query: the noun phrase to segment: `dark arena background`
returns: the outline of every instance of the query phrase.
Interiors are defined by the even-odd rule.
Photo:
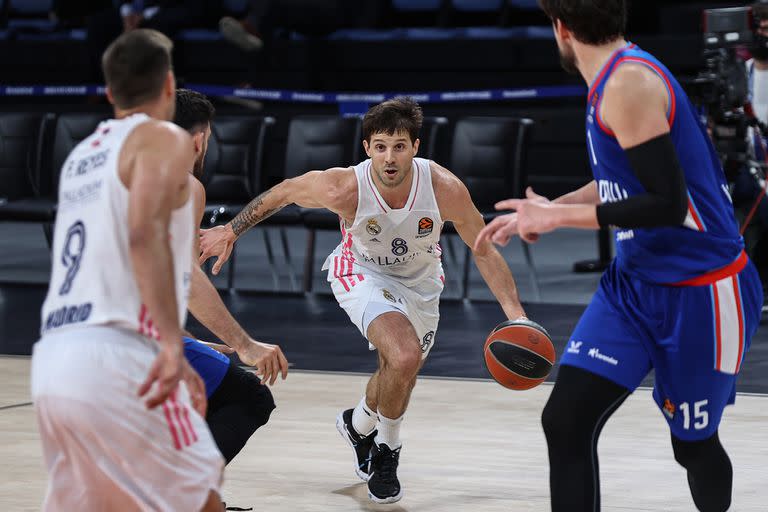
[[[208,201],[202,229],[229,222],[252,198],[288,177],[364,160],[360,120],[370,106],[404,93],[419,101],[425,117],[418,156],[435,160],[463,179],[480,211],[490,220],[497,200],[524,196],[526,186],[552,199],[592,180],[584,129],[587,88],[582,79],[562,71],[550,22],[534,0],[272,0],[262,28],[253,32],[233,33],[231,24],[247,18],[254,3],[246,0],[140,2],[160,10],[139,23],[163,31],[174,40],[174,69],[179,86],[205,93],[217,108],[203,174]],[[289,206],[243,235],[220,275],[211,277],[228,309],[255,340],[279,344],[291,365],[288,377],[271,387],[278,407],[226,470],[222,498],[230,505],[282,511],[392,510],[403,511],[550,511],[547,448],[540,417],[558,371],[556,364],[546,383],[529,391],[509,391],[490,379],[481,350],[490,330],[506,319],[454,228],[447,224],[441,239],[446,282],[435,345],[423,367],[403,425],[403,461],[399,475],[407,493],[397,505],[376,505],[368,500],[366,485],[352,475],[348,450],[334,429],[337,411],[357,403],[379,361],[336,302],[321,266],[341,238],[338,221],[330,212]],[[50,240],[55,221],[59,172],[69,152],[111,114],[99,65],[100,54],[124,29],[120,0],[0,0],[0,385],[0,510],[41,510],[47,477],[29,386],[30,356],[40,333],[40,309],[48,287],[52,259]],[[674,462],[667,425],[651,397],[653,373],[606,425],[599,446],[603,511],[694,511],[684,470]],[[516,237],[499,250],[512,269],[527,316],[547,328],[559,359],[614,252],[612,232],[565,229],[546,235],[530,246]],[[768,331],[761,325],[742,364],[736,406],[727,408],[719,434],[734,466],[733,511],[764,511],[768,502]],[[632,0],[626,37],[661,60],[686,86],[707,69],[701,25],[703,9],[745,5],[734,2]],[[763,274],[765,227],[758,212],[746,232],[747,248]],[[220,341],[190,315],[186,329],[201,341]],[[736,204],[737,217],[743,221],[753,204]]]

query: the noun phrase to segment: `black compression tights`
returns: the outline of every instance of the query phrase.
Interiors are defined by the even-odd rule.
[[[561,366],[551,395],[543,411],[542,421],[549,449],[551,502],[553,512],[596,512],[600,510],[599,467],[597,453],[597,442],[604,424],[630,394],[627,389],[607,379],[571,366]],[[730,505],[732,473],[731,464],[716,434],[704,441],[686,442],[673,437],[672,442],[675,458],[687,471],[692,495],[697,508],[703,512],[724,512]]]
[[[240,451],[254,432],[262,425],[266,424],[275,405],[272,395],[268,387],[260,383],[259,379],[251,373],[231,364],[220,385],[210,397],[206,419],[214,439],[218,447],[228,464]]]

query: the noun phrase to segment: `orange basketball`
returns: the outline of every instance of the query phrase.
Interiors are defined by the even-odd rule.
[[[545,329],[533,321],[526,319],[519,319],[504,322],[498,325],[489,335],[484,346],[484,357],[487,369],[492,377],[499,383],[508,388],[518,390],[525,390],[535,387],[544,381],[549,374],[555,361],[555,350],[551,340]]]

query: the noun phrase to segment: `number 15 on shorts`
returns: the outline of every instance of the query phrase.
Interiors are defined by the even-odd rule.
[[[692,427],[696,430],[701,430],[707,428],[709,421],[709,415],[705,408],[708,403],[708,400],[702,400],[693,403],[693,416],[694,422]],[[690,430],[691,426],[691,408],[689,402],[684,402],[679,405],[680,410],[683,414],[683,428],[686,430]]]

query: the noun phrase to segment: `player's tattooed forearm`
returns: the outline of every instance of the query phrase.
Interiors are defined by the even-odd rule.
[[[276,208],[264,209],[264,199],[271,191],[271,189],[264,192],[252,200],[232,221],[232,231],[238,236],[252,227],[256,224],[267,218],[279,210],[281,208]]]

